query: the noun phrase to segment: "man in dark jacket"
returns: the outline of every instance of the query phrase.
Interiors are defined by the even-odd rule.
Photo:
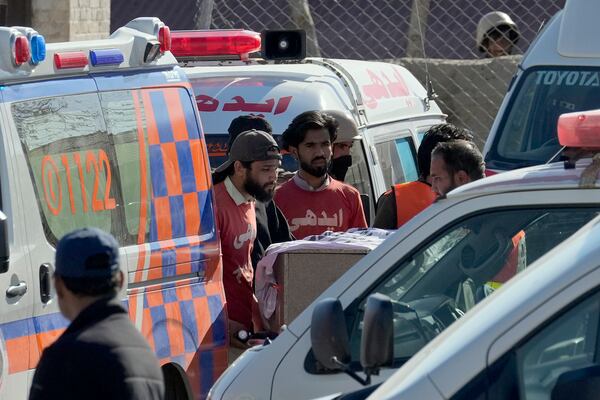
[[[62,314],[72,323],[54,344],[44,350],[33,379],[29,399],[128,399],[164,399],[164,380],[158,361],[145,340],[130,321],[126,310],[121,307],[116,297],[124,282],[123,274],[119,268],[119,247],[117,241],[110,234],[95,228],[86,228],[76,230],[64,236],[57,244],[54,280],[59,307]]]

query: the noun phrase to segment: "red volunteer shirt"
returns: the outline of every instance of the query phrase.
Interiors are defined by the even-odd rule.
[[[244,325],[247,330],[252,330],[253,278],[253,270],[251,262],[251,253],[256,234],[256,221],[254,201],[243,196],[235,187],[228,177],[225,181],[214,186],[216,205],[217,221],[222,249],[223,271],[223,279],[227,305],[228,318]]]
[[[327,230],[334,231],[345,231],[350,228],[360,228],[367,227],[359,192],[351,186],[330,178],[329,183],[316,190],[310,190],[300,177],[296,175],[279,187],[275,194],[275,203],[281,209],[287,220],[291,231],[298,240],[307,236],[320,234]]]

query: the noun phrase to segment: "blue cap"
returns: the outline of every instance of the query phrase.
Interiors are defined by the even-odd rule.
[[[55,264],[56,268],[56,273],[61,276],[71,278],[110,278],[119,268],[119,245],[116,239],[110,234],[97,228],[90,227],[75,230],[62,237],[57,244]]]

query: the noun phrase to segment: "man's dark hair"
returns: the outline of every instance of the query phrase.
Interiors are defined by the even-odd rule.
[[[231,122],[228,131],[229,136],[227,146],[228,152],[233,142],[237,136],[243,132],[248,131],[253,129],[263,131],[267,133],[272,135],[272,128],[270,124],[267,120],[260,116],[249,114],[251,115],[244,115],[234,118]]]
[[[438,143],[446,142],[454,140],[464,140],[469,142],[473,142],[473,136],[471,132],[465,129],[456,127],[454,124],[444,123],[430,127],[425,134],[418,149],[417,158],[420,179],[424,181],[429,176],[430,172],[431,153]]]
[[[465,171],[472,181],[474,181],[485,177],[485,163],[482,155],[474,143],[463,140],[454,140],[456,141],[442,142],[438,143],[432,152],[432,157],[442,157],[450,175],[460,171]]]
[[[215,185],[222,182],[228,177],[233,175],[235,171],[234,164],[231,164],[231,165],[221,172],[219,173],[215,172],[214,171],[212,175],[213,185]],[[251,164],[252,166],[253,161],[240,161],[244,168],[249,169],[251,169]]]
[[[338,123],[332,116],[320,111],[307,111],[296,116],[286,130],[282,133],[283,148],[288,151],[290,146],[296,147],[304,141],[306,134],[308,130],[325,129],[328,131],[331,143],[335,141],[337,135]]]
[[[119,271],[117,271],[109,277],[103,278],[79,278],[65,277],[55,273],[56,277],[62,280],[68,290],[74,294],[80,296],[109,296],[113,297],[116,296],[119,290]]]

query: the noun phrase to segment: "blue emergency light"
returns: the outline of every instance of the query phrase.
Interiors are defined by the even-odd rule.
[[[30,38],[31,56],[30,62],[35,65],[38,64],[46,58],[46,47],[45,38],[41,35],[35,35]]]
[[[121,64],[124,60],[124,56],[121,50],[117,49],[100,49],[98,50],[90,50],[90,58],[92,66],[111,65],[116,65]]]

